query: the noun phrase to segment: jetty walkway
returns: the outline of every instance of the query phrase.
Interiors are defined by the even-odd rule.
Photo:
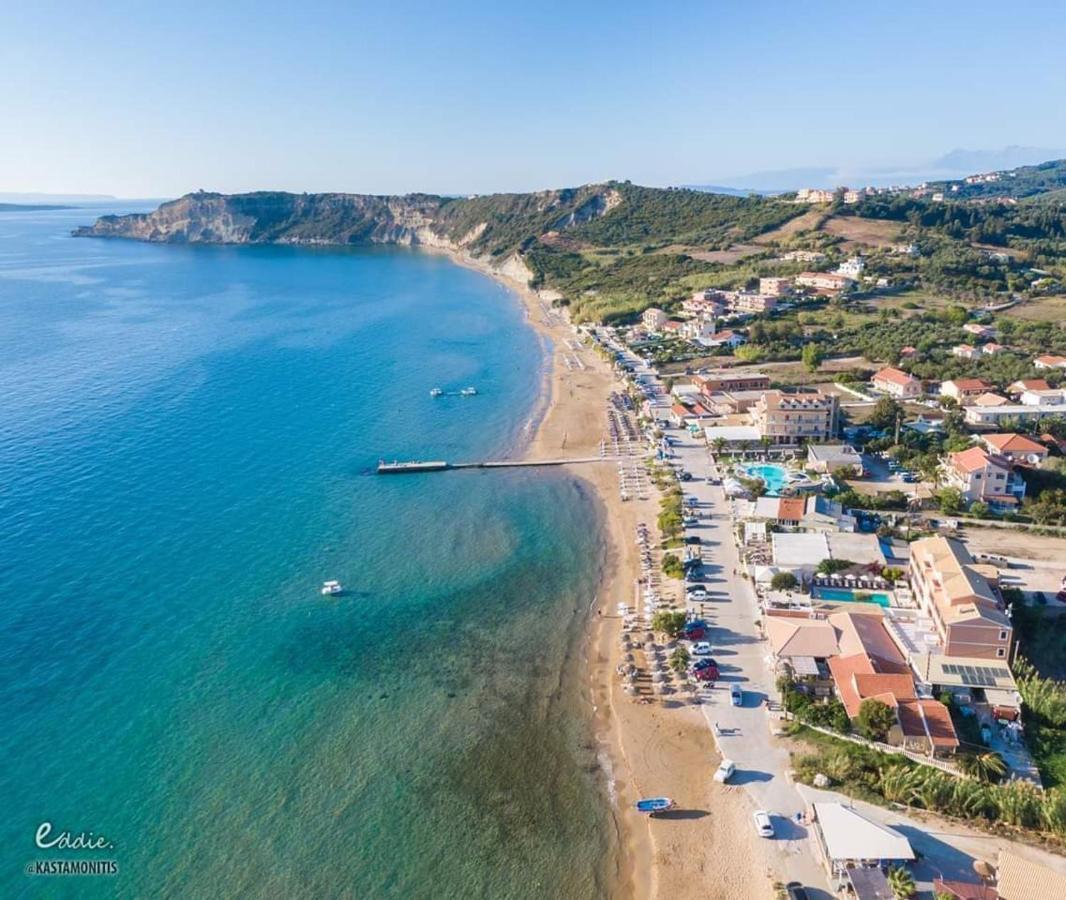
[[[540,460],[507,460],[451,463],[446,461],[380,461],[377,467],[377,474],[409,474],[463,469],[484,468],[489,469],[571,465],[607,462],[619,462],[623,457],[610,455],[599,455],[587,457],[546,459]]]

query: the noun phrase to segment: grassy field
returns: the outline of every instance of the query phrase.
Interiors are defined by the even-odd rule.
[[[1066,295],[1042,297],[1025,301],[1005,311],[1005,315],[1025,320],[1032,321],[1042,320],[1047,321],[1061,321],[1066,320]]]
[[[753,239],[753,243],[764,244],[780,241],[787,241],[799,233],[817,229],[827,215],[823,209],[813,209],[806,213],[785,223],[781,226],[765,233]]]
[[[869,302],[877,309],[900,309],[904,314],[908,313],[917,314],[924,312],[941,310],[958,302],[933,291],[921,289],[915,289],[895,294],[874,298]],[[910,308],[912,304],[916,307]]]
[[[899,241],[900,223],[885,220],[867,219],[851,216],[832,216],[822,223],[821,230],[826,233],[845,238],[846,247],[861,245],[880,247],[889,246]]]

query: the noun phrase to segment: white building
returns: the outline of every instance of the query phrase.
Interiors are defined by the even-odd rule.
[[[645,310],[642,316],[642,322],[645,328],[650,332],[655,333],[661,331],[669,318],[663,310],[656,308],[650,308]]]

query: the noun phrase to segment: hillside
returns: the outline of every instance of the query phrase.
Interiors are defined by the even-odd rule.
[[[966,179],[929,182],[928,187],[934,191],[942,191],[957,200],[966,200],[999,197],[1006,197],[1019,200],[1066,189],[1066,160],[1060,159],[998,172],[988,173],[979,177],[987,179],[968,183]]]
[[[619,316],[679,297],[689,288],[678,285],[679,276],[718,271],[723,266],[693,259],[688,252],[722,249],[775,228],[804,211],[796,206],[771,199],[734,197],[687,190],[657,189],[614,182],[541,192],[452,199],[429,195],[382,196],[341,194],[303,195],[275,192],[228,195],[200,192],[163,204],[151,213],[104,217],[74,232],[75,236],[119,237],[158,242],[327,244],[391,243],[439,246],[460,249],[492,262],[519,255],[534,274],[535,284],[557,290],[579,318]]]

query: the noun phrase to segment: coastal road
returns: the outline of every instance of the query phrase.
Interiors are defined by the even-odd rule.
[[[728,503],[721,487],[707,483],[713,468],[705,443],[678,429],[670,429],[676,459],[694,478],[681,484],[686,497],[696,498],[701,515],[700,524],[686,529],[686,536],[700,536],[704,561],[702,579],[710,597],[705,602],[690,604],[711,626],[710,639],[721,676],[714,690],[706,692],[702,710],[710,727],[718,726],[717,742],[724,757],[733,760],[737,770],[730,783],[745,790],[753,799],[753,807],[769,812],[777,835],[770,843],[768,855],[782,880],[798,880],[807,886],[828,892],[828,884],[807,827],[796,822],[796,814],[805,811],[805,801],[787,775],[791,767],[788,752],[771,734],[767,699],[775,695],[773,677],[767,660],[768,648],[755,623],[760,616],[751,585],[737,574],[740,568]],[[731,685],[742,688],[742,705],[734,706],[731,701]]]
[[[710,728],[717,722],[720,736],[716,739],[723,756],[734,761],[737,771],[728,787],[718,789],[747,791],[752,800],[752,808],[769,812],[777,835],[767,842],[767,858],[781,881],[797,880],[809,888],[810,896],[821,899],[833,897],[808,828],[796,822],[795,816],[807,808],[803,797],[788,777],[791,767],[788,752],[771,734],[766,698],[774,696],[773,677],[767,658],[768,650],[756,624],[759,613],[751,585],[739,576],[739,558],[732,534],[731,510],[722,488],[707,481],[714,468],[705,442],[683,429],[668,428],[674,458],[670,461],[692,475],[692,480],[680,482],[686,498],[694,498],[702,515],[699,524],[685,529],[685,537],[699,536],[703,555],[702,580],[709,596],[706,602],[689,604],[711,626],[709,639],[722,677],[714,689],[705,692],[701,708]],[[671,401],[652,366],[619,345],[612,343],[642,382],[655,388],[649,400],[656,419],[667,420]],[[743,691],[742,706],[732,706],[729,686],[739,684]]]

